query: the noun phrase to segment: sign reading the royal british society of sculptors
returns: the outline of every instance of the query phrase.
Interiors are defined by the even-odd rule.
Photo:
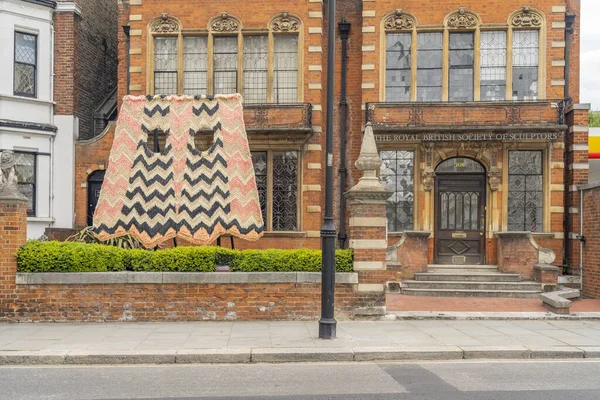
[[[546,140],[557,140],[559,137],[559,133],[525,133],[475,134],[389,134],[375,135],[375,140],[379,142],[392,142],[415,141],[451,142],[473,142],[496,141],[523,141]]]

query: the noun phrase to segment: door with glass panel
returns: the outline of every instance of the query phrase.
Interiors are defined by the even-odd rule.
[[[439,264],[483,264],[485,260],[485,192],[486,186],[485,171],[482,165],[473,160],[464,158],[454,158],[443,162],[436,168],[435,191],[435,262]]]

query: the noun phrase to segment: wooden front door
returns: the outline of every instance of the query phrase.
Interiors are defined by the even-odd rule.
[[[436,172],[435,189],[435,262],[439,264],[483,264],[485,260],[485,193],[486,185],[485,174],[473,173],[448,173]]]

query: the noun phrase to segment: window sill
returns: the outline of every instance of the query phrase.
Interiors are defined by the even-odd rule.
[[[50,217],[40,217],[28,216],[27,218],[27,222],[42,222],[51,223],[55,222],[55,219]]]
[[[263,237],[279,237],[298,238],[302,238],[306,237],[306,232],[302,231],[265,231]]]

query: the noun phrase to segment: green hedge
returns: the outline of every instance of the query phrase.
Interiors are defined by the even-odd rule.
[[[181,247],[154,251],[148,250],[126,250],[107,245],[70,242],[42,242],[34,240],[28,242],[17,252],[18,270],[22,272],[82,272],[131,271],[215,272],[217,265],[230,265],[230,270],[239,272],[272,271],[321,271],[321,251],[308,249],[286,250],[271,249],[267,250],[245,250],[241,251],[209,246],[195,247]],[[349,272],[353,271],[352,250],[336,250],[336,272]]]

